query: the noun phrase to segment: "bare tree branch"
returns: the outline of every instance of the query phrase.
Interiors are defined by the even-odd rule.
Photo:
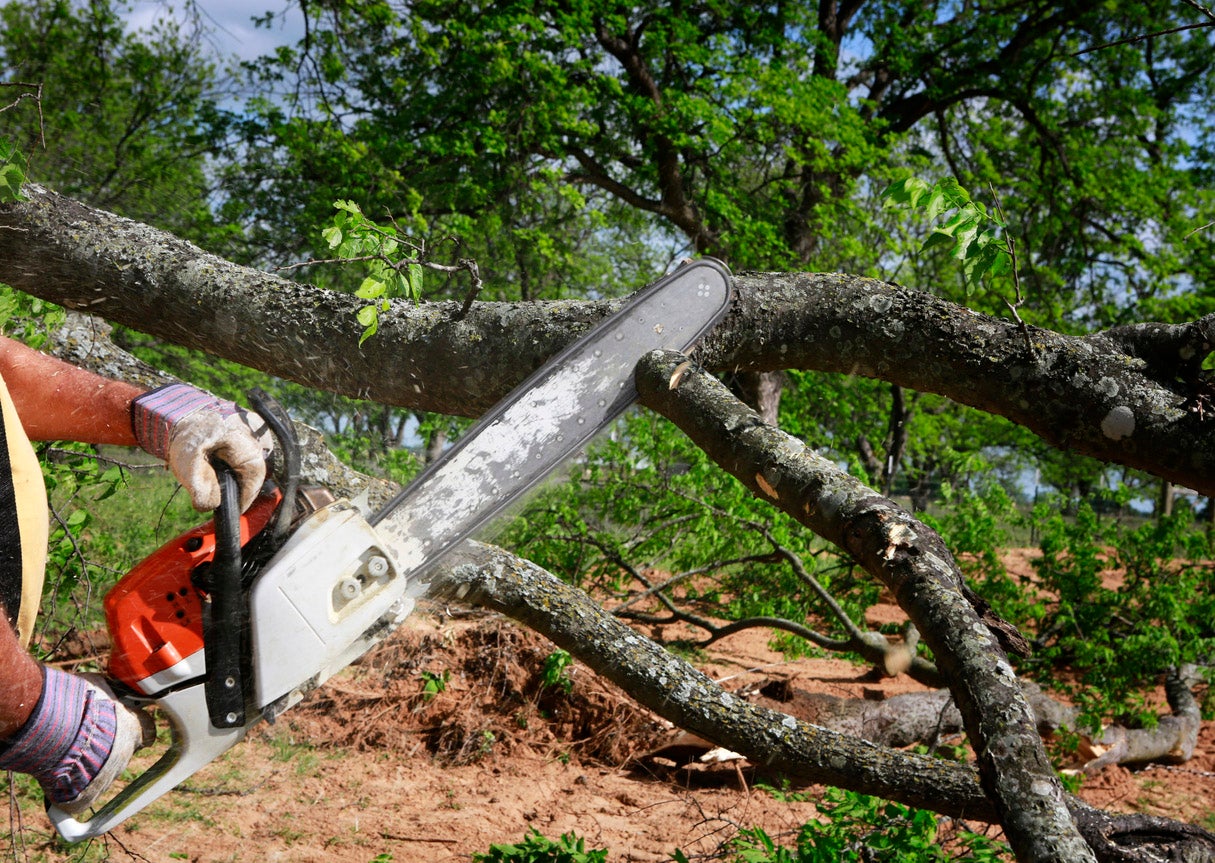
[[[788,434],[765,424],[711,375],[690,371],[672,388],[672,372],[685,358],[681,354],[653,352],[639,363],[637,380],[641,401],[673,421],[716,462],[753,491],[850,554],[890,590],[928,643],[963,715],[970,740],[975,749],[983,786],[996,808],[1009,841],[1020,859],[1074,861],[1095,859],[1071,820],[1059,782],[1036,730],[1035,721],[1000,645],[1001,641],[965,595],[962,576],[948,550],[937,534]]]
[[[498,548],[471,543],[450,558],[432,583],[430,598],[468,601],[503,613],[551,639],[642,704],[677,726],[747,757],[752,763],[800,782],[828,784],[969,820],[995,820],[996,814],[970,766],[864,743],[750,703],[729,693],[682,661],[604,612],[590,597],[529,562]],[[1215,836],[1195,826],[1150,816],[1109,814],[1070,797],[1065,801],[1084,839],[1102,863],[1147,863],[1159,860],[1215,861]],[[1045,855],[1021,859],[1093,860],[1093,856],[1053,857]]]

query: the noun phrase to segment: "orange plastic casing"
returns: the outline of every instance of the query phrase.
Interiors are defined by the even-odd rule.
[[[140,682],[171,667],[203,648],[202,605],[206,595],[193,584],[192,575],[199,566],[211,562],[215,552],[214,522],[210,522],[176,537],[138,564],[109,591],[104,600],[104,608],[112,645],[108,675],[137,691],[145,691]],[[242,546],[267,526],[283,497],[276,488],[263,493],[240,519]]]

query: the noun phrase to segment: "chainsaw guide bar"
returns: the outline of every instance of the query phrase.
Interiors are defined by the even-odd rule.
[[[725,314],[732,296],[730,274],[716,261],[699,259],[632,296],[625,307],[602,322],[528,378],[475,425],[448,452],[370,519],[409,577],[408,596],[423,596],[429,575],[441,557],[527,493],[637,400],[633,369],[644,355],[656,349],[687,351]]]
[[[216,557],[215,526],[207,524],[171,541],[132,570],[105,596],[106,617],[114,644],[108,674],[126,704],[138,707],[155,704],[169,719],[173,741],[159,760],[87,819],[77,819],[51,806],[47,813],[64,839],[76,841],[101,835],[138,812],[240,741],[255,722],[273,719],[390,634],[414,609],[442,558],[522,498],[635,402],[634,368],[652,350],[688,351],[725,315],[733,296],[730,272],[716,260],[695,260],[626,299],[622,307],[533,373],[382,509],[368,518],[349,501],[338,500],[310,511],[281,543],[272,543],[265,562],[226,579],[227,589],[204,576]],[[251,549],[279,509],[290,509],[281,492],[270,483],[249,512],[239,518],[239,546]],[[235,609],[217,621],[220,607]],[[225,648],[205,643],[208,635]]]

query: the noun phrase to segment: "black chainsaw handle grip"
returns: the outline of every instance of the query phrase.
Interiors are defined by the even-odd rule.
[[[211,724],[216,728],[235,728],[245,724],[245,690],[242,667],[243,641],[247,628],[247,610],[241,584],[242,558],[239,487],[235,471],[220,459],[212,458],[212,464],[220,484],[221,502],[214,514],[215,552],[208,573],[209,600],[203,607],[204,653],[206,664],[206,698]]]

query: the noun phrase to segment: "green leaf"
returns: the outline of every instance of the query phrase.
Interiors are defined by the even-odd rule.
[[[939,228],[934,228],[921,246],[921,251],[927,251],[940,246],[946,246],[951,247],[957,242],[952,234]]]
[[[977,220],[973,212],[969,210],[963,209],[956,213],[942,225],[934,229],[956,237],[959,231],[969,227],[975,227],[977,230]]]
[[[998,248],[996,256],[992,264],[990,272],[994,276],[999,276],[1004,275],[1012,271],[1012,258],[1010,254],[1002,248]]]
[[[891,183],[882,194],[882,198],[896,204],[905,204],[913,207],[917,206],[924,195],[928,193],[930,188],[927,182],[917,177],[910,177]]]
[[[408,267],[408,294],[410,298],[416,302],[420,299],[423,286],[423,267],[417,263],[411,263]]]
[[[925,206],[925,216],[930,220],[935,219],[944,212],[948,210],[950,206],[945,196],[939,188],[934,187]]]
[[[11,163],[0,166],[0,202],[22,201],[26,199],[21,191],[21,187],[25,181],[25,174],[19,165]]]
[[[335,249],[341,244],[343,237],[343,233],[340,227],[335,225],[322,230],[322,238],[327,242],[330,249]]]
[[[370,305],[364,307],[359,310],[356,316],[359,323],[365,326],[359,340],[360,348],[364,342],[378,331],[378,321],[379,309],[374,305]]]
[[[972,200],[967,190],[960,185],[956,178],[949,177],[940,181],[936,184],[936,188],[941,192],[951,206],[960,208],[965,206]]]
[[[374,277],[369,276],[364,279],[355,293],[356,296],[365,299],[375,299],[381,297],[385,294],[387,289],[385,283]]]
[[[956,232],[957,245],[953,253],[954,257],[960,260],[964,260],[967,256],[973,241],[978,233],[979,229],[978,223],[974,221],[966,221],[959,225]]]
[[[976,240],[970,247],[970,251],[979,250],[974,254],[968,254],[963,270],[966,278],[973,283],[977,284],[991,270],[1001,250],[995,245],[980,246]]]

